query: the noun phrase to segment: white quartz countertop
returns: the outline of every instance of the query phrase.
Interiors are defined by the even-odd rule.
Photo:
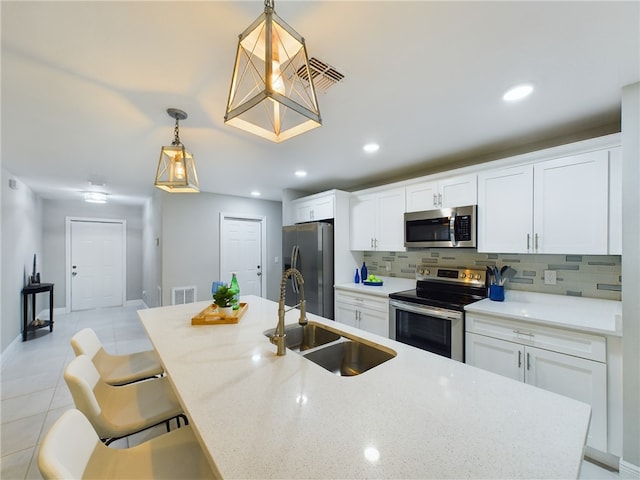
[[[403,278],[378,276],[383,281],[383,285],[379,286],[352,283],[336,284],[335,289],[347,290],[358,293],[388,297],[389,294],[405,290],[415,289],[416,285],[416,280]]]
[[[248,303],[248,311],[238,324],[191,326],[190,319],[207,306],[208,302],[140,310],[139,315],[193,427],[219,476],[228,478],[577,478],[590,418],[590,407],[586,404],[310,314],[308,319],[395,350],[398,356],[356,377],[338,377],[294,352],[279,357],[263,332],[277,325],[277,303],[253,296],[243,296],[241,300]],[[286,324],[297,323],[297,310],[286,313]]]
[[[505,301],[501,302],[492,301],[488,298],[466,306],[465,310],[469,312],[496,316],[511,319],[576,330],[613,336],[622,336],[622,304],[618,301],[516,291],[505,290]]]

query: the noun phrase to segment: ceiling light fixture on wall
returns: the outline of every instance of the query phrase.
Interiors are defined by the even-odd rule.
[[[280,18],[274,11],[274,0],[265,0],[265,10],[239,37],[237,52],[225,117],[226,123],[274,142],[281,142],[322,125],[313,81],[305,81],[298,72],[303,71],[307,79],[312,78],[304,39]]]
[[[161,152],[155,182],[155,186],[170,193],[176,193],[199,192],[199,185],[196,172],[194,160],[192,154],[186,150],[179,137],[179,120],[183,120],[187,118],[187,113],[181,110],[174,108],[169,108],[167,112],[169,116],[175,119],[174,140],[170,146],[163,146]]]
[[[106,203],[107,198],[107,194],[102,192],[88,191],[87,191],[83,193],[84,197],[84,201],[90,203],[95,203],[102,204]]]

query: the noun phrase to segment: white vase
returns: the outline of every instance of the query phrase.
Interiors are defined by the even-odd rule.
[[[223,316],[228,317],[233,315],[233,306],[223,307],[218,306],[217,309]]]

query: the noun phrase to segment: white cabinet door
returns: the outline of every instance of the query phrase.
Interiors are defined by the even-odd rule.
[[[532,243],[531,239],[533,207],[533,167],[529,165],[489,171],[478,175],[478,252],[526,253],[531,251]]]
[[[538,163],[534,167],[534,248],[537,253],[566,254],[607,254],[608,230],[608,150],[601,150]]]
[[[406,186],[406,212],[429,210],[440,208],[447,208],[477,204],[477,174],[471,174],[442,179],[437,181],[430,181]]]
[[[334,195],[325,195],[325,196],[312,199],[295,202],[295,213],[296,223],[325,220],[334,218]]]
[[[524,347],[518,344],[490,337],[475,334],[467,332],[465,339],[466,348],[465,363],[472,365],[477,367],[515,380],[524,381],[524,369],[522,368],[524,352]]]
[[[350,244],[351,250],[364,251],[374,250],[376,211],[376,199],[374,195],[361,195],[359,196],[353,196],[350,200]]]
[[[592,408],[592,414],[587,443],[591,447],[607,452],[607,395],[606,364],[527,346],[525,351],[526,382],[530,384],[589,404]]]
[[[350,201],[350,214],[351,218],[350,233],[350,240],[351,250],[369,251],[374,250],[405,251],[404,238],[405,188],[396,188],[376,193],[359,195],[354,195]]]
[[[358,327],[368,332],[376,334],[389,339],[389,321],[388,312],[386,313],[370,309],[361,309],[359,313],[359,323]]]
[[[443,179],[438,182],[439,188],[439,192],[441,200],[440,205],[443,208],[448,208],[462,206],[473,205],[477,204],[477,174],[467,175]]]
[[[376,241],[374,246],[376,250],[391,251],[405,251],[404,242],[404,223],[405,201],[405,188],[396,188],[379,193],[376,197],[377,203],[376,236],[375,237]]]
[[[605,363],[595,361],[508,341],[467,332],[466,337],[466,363],[503,376],[528,383],[537,387],[587,403],[593,408],[587,443],[591,447],[607,452],[607,368]]]
[[[435,180],[431,182],[425,182],[417,184],[409,185],[406,188],[406,211],[411,212],[429,210],[438,208],[438,184]]]
[[[622,147],[617,147],[609,150],[609,227],[608,252],[612,255],[622,255]]]
[[[340,322],[353,327],[358,327],[358,310],[355,306],[340,302],[335,302],[335,321]]]

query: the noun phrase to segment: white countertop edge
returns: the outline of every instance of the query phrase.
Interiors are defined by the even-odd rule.
[[[528,292],[506,290],[504,302],[497,302],[485,299],[466,306],[465,310],[469,312],[496,316],[504,318],[585,332],[618,337],[622,337],[622,303],[618,301]]]
[[[389,294],[405,290],[415,289],[416,285],[416,281],[415,278],[407,279],[409,278],[389,277],[377,275],[383,281],[383,285],[379,286],[365,285],[361,283],[348,283],[336,284],[334,288],[337,290],[344,290],[359,293],[387,297]]]

